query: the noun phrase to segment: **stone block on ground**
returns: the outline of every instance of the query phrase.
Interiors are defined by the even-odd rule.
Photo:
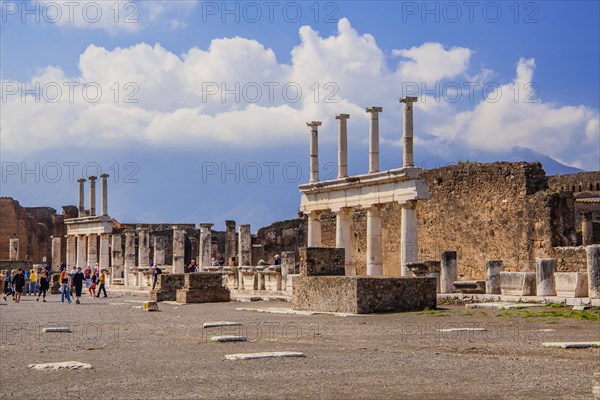
[[[486,282],[485,280],[468,280],[463,281],[456,281],[452,282],[456,292],[464,294],[485,294]]]
[[[571,298],[586,297],[588,293],[587,281],[588,277],[587,273],[577,272],[556,272],[554,275],[557,296]]]
[[[241,326],[242,324],[238,322],[226,321],[214,321],[210,322],[207,322],[203,323],[203,328],[210,328],[228,326]]]
[[[67,362],[62,362],[39,364],[32,364],[28,365],[28,368],[43,371],[54,371],[62,369],[77,370],[89,369],[94,368],[89,364],[83,363],[75,361],[65,361]]]
[[[178,289],[176,293],[176,302],[180,304],[201,303],[228,302],[230,301],[230,290],[221,286],[210,289]]]
[[[331,248],[304,247],[299,249],[300,263],[300,275],[307,276],[345,276],[345,249]]]
[[[303,353],[299,352],[279,351],[281,352],[271,352],[249,353],[245,353],[225,355],[226,360],[237,360],[260,359],[272,358],[295,357],[305,357]]]
[[[147,311],[159,311],[157,302],[151,301],[147,301],[149,302],[144,302],[143,307],[144,310]]]
[[[221,336],[212,336],[210,339],[211,342],[245,342],[247,341],[247,337],[243,336],[229,335],[223,335]]]
[[[536,294],[536,278],[535,273],[529,272],[500,272],[500,282],[502,295],[528,296],[532,296]]]
[[[577,348],[581,348],[600,347],[600,342],[593,342],[589,341],[591,342],[544,342],[542,345],[545,347],[559,347],[564,349]]]

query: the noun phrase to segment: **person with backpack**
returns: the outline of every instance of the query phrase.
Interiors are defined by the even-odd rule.
[[[14,301],[19,304],[22,293],[22,292],[26,284],[26,280],[23,268],[19,268],[17,272],[17,273],[13,279],[13,282],[15,293]]]

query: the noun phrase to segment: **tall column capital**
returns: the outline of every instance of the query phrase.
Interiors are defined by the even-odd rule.
[[[306,125],[310,127],[312,132],[312,130],[317,130],[318,127],[322,125],[322,121],[309,121],[311,122],[306,122]]]
[[[367,113],[371,113],[373,119],[378,117],[378,113],[383,112],[383,107],[375,106],[370,106],[372,107],[368,107],[365,109]]]
[[[76,181],[80,184],[84,184],[82,183],[86,182],[86,179],[85,178],[81,178]]]
[[[344,122],[348,119],[350,119],[350,114],[337,114],[335,118],[336,120],[340,120],[340,122]]]

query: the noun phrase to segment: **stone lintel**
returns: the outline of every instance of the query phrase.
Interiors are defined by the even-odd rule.
[[[400,102],[403,103],[410,103],[417,102],[418,98],[417,97],[407,96],[406,97],[400,98]]]

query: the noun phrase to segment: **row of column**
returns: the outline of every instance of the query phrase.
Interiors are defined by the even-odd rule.
[[[68,266],[75,265],[80,266],[83,268],[88,265],[94,267],[97,262],[101,268],[108,268],[110,258],[109,251],[110,251],[109,238],[110,234],[106,233],[107,234],[67,235],[67,256],[66,263]],[[56,248],[58,252],[60,247],[60,238],[53,238],[52,248]],[[99,249],[98,246],[98,235],[99,237]]]
[[[100,175],[101,181],[101,216],[107,216],[107,201],[108,197],[107,192],[107,182],[108,174],[105,173]],[[90,188],[90,201],[89,216],[96,216],[96,184],[97,176],[89,176]],[[84,216],[85,208],[85,200],[84,202],[85,195],[84,184],[87,179],[81,178],[76,181],[79,183],[78,204],[79,217]]]
[[[225,250],[225,258],[230,259],[237,256],[238,266],[251,266],[251,250],[252,246],[251,239],[251,232],[249,224],[240,224],[239,229],[237,251],[236,255],[236,226],[235,221],[226,221]],[[211,265],[212,257],[212,238],[211,229],[214,224],[210,223],[200,223],[200,230],[199,256],[200,264],[201,272]]]

